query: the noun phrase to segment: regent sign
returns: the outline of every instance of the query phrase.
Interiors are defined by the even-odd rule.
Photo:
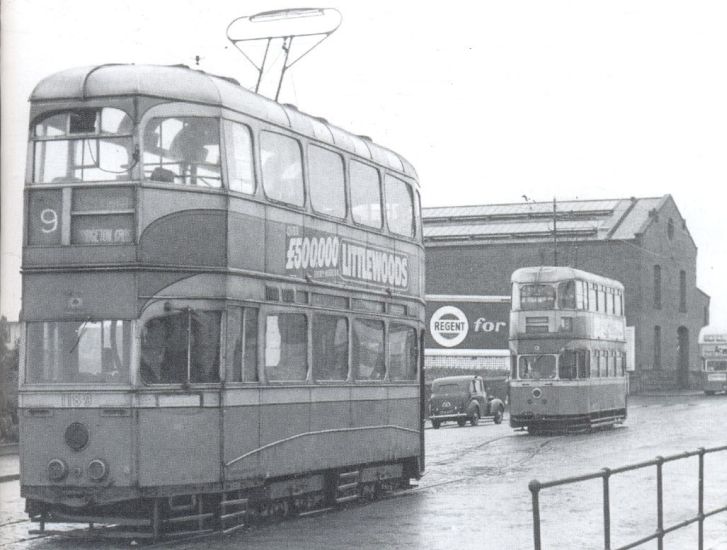
[[[466,316],[459,308],[452,306],[444,306],[435,311],[430,320],[430,333],[435,342],[444,347],[454,347],[461,343],[467,336],[469,329],[469,324]]]
[[[332,235],[315,236],[311,235],[302,236],[298,235],[299,230],[298,226],[288,226],[287,231],[287,240],[285,264],[286,271],[301,271],[309,274],[314,278],[328,278],[340,276],[345,279],[401,289],[407,289],[409,285],[409,264],[407,255],[395,253]]]
[[[431,302],[427,304],[428,331],[425,337],[425,348],[456,348],[472,350],[500,349],[504,350],[508,349],[510,303],[501,301],[458,301],[454,298],[451,302]]]

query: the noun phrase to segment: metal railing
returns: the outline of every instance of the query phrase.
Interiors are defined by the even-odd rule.
[[[704,458],[707,454],[727,451],[727,445],[708,449],[700,448],[694,451],[686,452],[664,457],[658,456],[652,460],[611,469],[605,468],[597,472],[545,482],[533,480],[528,484],[532,495],[534,550],[541,550],[540,510],[539,497],[540,491],[548,488],[602,478],[603,492],[604,550],[627,550],[656,539],[659,550],[663,550],[663,541],[666,534],[698,522],[698,550],[704,550],[704,520],[713,515],[727,511],[727,506],[704,512]],[[657,530],[652,534],[617,548],[611,548],[610,490],[609,481],[613,475],[649,467],[656,466],[657,516]],[[667,527],[663,525],[663,474],[662,470],[664,463],[698,456],[699,465],[698,496],[698,512],[696,516]]]

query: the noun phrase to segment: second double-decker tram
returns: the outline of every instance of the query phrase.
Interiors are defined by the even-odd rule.
[[[598,425],[618,423],[626,419],[628,384],[625,367],[626,353],[623,285],[617,281],[572,268],[540,266],[519,269],[512,274],[512,305],[510,331],[510,346],[513,359],[509,389],[510,423],[513,428],[526,427],[530,432],[567,429],[583,429]]]
[[[699,347],[702,364],[702,386],[705,394],[712,395],[718,392],[727,392],[727,331],[708,327],[704,327],[700,333],[699,340]]]
[[[232,81],[180,66],[107,65],[67,70],[44,79],[32,93],[26,192],[26,222],[23,262],[23,316],[25,330],[19,402],[21,421],[21,490],[32,518],[41,521],[110,522],[158,535],[166,530],[240,526],[252,517],[301,512],[371,495],[419,476],[423,468],[422,342],[424,313],[424,260],[418,186],[414,168],[398,154],[317,118],[249,92]]]

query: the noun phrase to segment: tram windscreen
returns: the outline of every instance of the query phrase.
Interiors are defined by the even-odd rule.
[[[26,365],[26,383],[50,383],[129,383],[129,356],[132,338],[130,322],[121,320],[105,320],[101,321],[36,322],[29,322],[27,326]]]
[[[523,310],[548,310],[555,308],[556,292],[554,287],[548,285],[538,284],[532,284],[528,285],[523,285],[520,289],[520,308]]]
[[[706,363],[706,372],[718,372],[727,371],[727,360],[708,360]]]
[[[554,379],[556,376],[556,356],[552,355],[533,355],[531,356],[520,356],[518,364],[518,377],[521,379]]]
[[[131,134],[133,126],[131,119],[123,110],[112,108],[89,108],[55,113],[37,121],[33,129],[33,181],[39,183],[105,181],[130,179],[134,162],[133,142]]]

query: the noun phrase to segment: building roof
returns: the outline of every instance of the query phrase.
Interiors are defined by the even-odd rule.
[[[471,240],[482,242],[535,242],[553,238],[553,202],[522,202],[524,203],[447,207],[423,208],[424,236],[425,242],[434,243],[438,241],[449,242]],[[660,197],[562,201],[556,202],[556,220],[557,236],[559,240],[631,240],[642,234],[663,206],[669,201],[674,201],[669,194]]]
[[[413,166],[399,154],[372,142],[370,138],[354,134],[330,124],[324,119],[302,113],[295,106],[276,102],[243,88],[233,79],[216,76],[181,65],[169,66],[155,65],[107,64],[68,69],[48,76],[37,84],[30,97],[31,102],[36,103],[124,96],[144,96],[199,103],[227,108],[288,128],[303,135],[334,145],[366,159],[372,160],[416,179],[416,172]]]

